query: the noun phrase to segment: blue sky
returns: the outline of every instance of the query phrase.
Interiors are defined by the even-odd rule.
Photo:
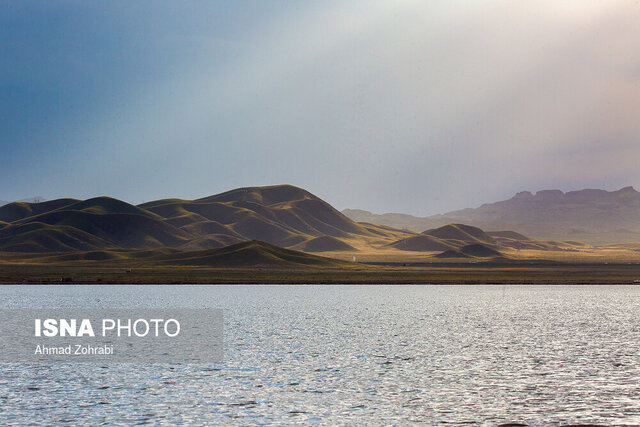
[[[506,198],[520,190],[602,188],[611,190],[640,183],[640,55],[638,51],[640,6],[635,2],[577,0],[528,2],[456,0],[444,2],[355,0],[351,1],[29,2],[3,2],[0,11],[0,199],[112,196],[134,203],[165,197],[199,198],[240,186],[288,183],[304,187],[338,207],[362,208],[379,212],[395,211],[427,215]]]

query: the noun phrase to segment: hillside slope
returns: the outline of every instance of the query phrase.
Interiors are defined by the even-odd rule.
[[[188,234],[165,222],[154,214],[116,199],[101,197],[82,201],[71,199],[61,199],[37,204],[21,203],[13,203],[0,208],[0,217],[10,221],[0,229],[0,249],[9,252],[51,252],[105,249],[110,248],[152,248],[181,245],[189,240]]]
[[[443,252],[438,256],[442,258],[452,257],[477,256],[482,257],[501,256],[500,250],[507,249],[521,250],[525,249],[540,250],[562,250],[568,245],[557,242],[538,241],[513,231],[486,232],[479,228],[463,224],[448,224],[441,227],[424,231],[423,233],[396,241],[386,246],[398,250],[416,252]]]
[[[159,256],[153,259],[161,265],[194,266],[223,267],[254,267],[287,268],[334,267],[349,267],[354,265],[347,262],[321,257],[279,247],[263,242],[254,240],[216,249],[186,252]]]
[[[295,247],[311,251],[358,250],[351,245],[363,247],[378,246],[414,234],[372,224],[359,224],[349,219],[324,201],[303,189],[289,185],[243,188],[196,200],[169,199],[159,200],[136,206],[108,197],[99,197],[87,200],[60,199],[39,203],[16,202],[0,207],[0,252],[41,252],[86,251],[109,249],[149,249],[165,247],[188,251],[217,248],[245,241],[258,240],[282,247]]]
[[[427,230],[418,235],[396,241],[387,246],[400,250],[425,252],[436,251],[447,251],[461,248],[468,245],[485,245],[493,247],[497,247],[495,239],[487,233],[479,228],[470,226],[463,224],[449,224],[439,228]]]
[[[139,206],[162,217],[165,221],[189,233],[194,237],[185,248],[190,250],[220,247],[232,243],[249,240],[258,240],[284,247],[295,246],[319,237],[327,236],[339,240],[359,239],[372,242],[386,239],[390,241],[405,233],[371,224],[359,224],[351,220],[335,209],[331,205],[305,190],[291,185],[280,185],[276,186],[240,188],[216,195],[194,200],[169,199],[150,202]]]

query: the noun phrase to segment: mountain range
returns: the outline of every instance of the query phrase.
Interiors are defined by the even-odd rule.
[[[354,221],[364,221],[419,232],[453,223],[462,223],[479,227],[485,230],[513,230],[536,239],[546,240],[578,241],[593,244],[604,244],[640,241],[640,193],[632,187],[626,187],[616,191],[611,191],[588,189],[578,191],[564,192],[557,190],[543,190],[534,194],[527,191],[518,193],[509,200],[486,204],[474,209],[470,208],[427,217],[415,217],[410,215],[394,213],[378,214],[356,209],[347,209],[342,212]]]
[[[232,254],[240,254],[245,263],[293,265],[321,265],[323,261],[301,257],[300,252],[323,254],[344,260],[352,260],[355,256],[374,261],[416,259],[425,257],[500,259],[525,256],[547,257],[540,252],[562,254],[591,251],[590,246],[578,242],[580,236],[598,236],[598,226],[606,225],[605,218],[611,217],[611,227],[633,226],[638,223],[639,194],[631,188],[613,192],[591,190],[569,193],[556,192],[520,193],[510,200],[429,218],[420,218],[391,214],[378,216],[361,211],[346,211],[347,216],[306,190],[290,185],[241,188],[196,200],[161,199],[136,206],[111,197],[98,197],[86,200],[63,198],[38,203],[14,202],[0,207],[0,251],[7,257],[20,253],[54,261],[104,261],[145,257],[151,262],[206,265],[233,264]],[[418,232],[373,223],[377,221],[391,223],[397,227],[418,228]],[[633,231],[612,231],[632,238]],[[235,247],[246,242],[255,243]]]
[[[360,245],[380,246],[415,234],[373,224],[357,223],[348,218],[324,201],[305,190],[289,185],[242,188],[195,200],[171,199],[158,200],[135,206],[113,198],[103,197],[81,200],[69,198],[52,200],[40,203],[16,202],[0,207],[0,252],[55,252],[133,249],[173,248],[182,251],[191,251],[212,249],[252,240],[259,240],[274,245],[312,252],[351,250]]]

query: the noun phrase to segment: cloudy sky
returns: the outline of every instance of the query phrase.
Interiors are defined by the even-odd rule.
[[[111,196],[135,203],[166,197],[198,198],[243,186],[288,183],[304,187],[336,206],[427,215],[504,199],[521,190],[601,188],[612,190],[629,185],[640,187],[640,4],[636,1],[552,0],[524,1],[455,0],[245,1],[136,2],[26,1],[2,2],[0,14],[0,200],[12,200],[39,195],[45,198]]]

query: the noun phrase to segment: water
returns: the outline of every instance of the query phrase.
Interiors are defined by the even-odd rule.
[[[225,317],[225,362],[208,366],[162,365],[0,365],[0,421],[9,424],[111,423],[116,424],[297,424],[472,424],[491,425],[515,421],[532,425],[587,423],[640,425],[640,287],[620,286],[165,286],[0,286],[0,304],[3,308],[76,307],[146,307],[223,308]]]

